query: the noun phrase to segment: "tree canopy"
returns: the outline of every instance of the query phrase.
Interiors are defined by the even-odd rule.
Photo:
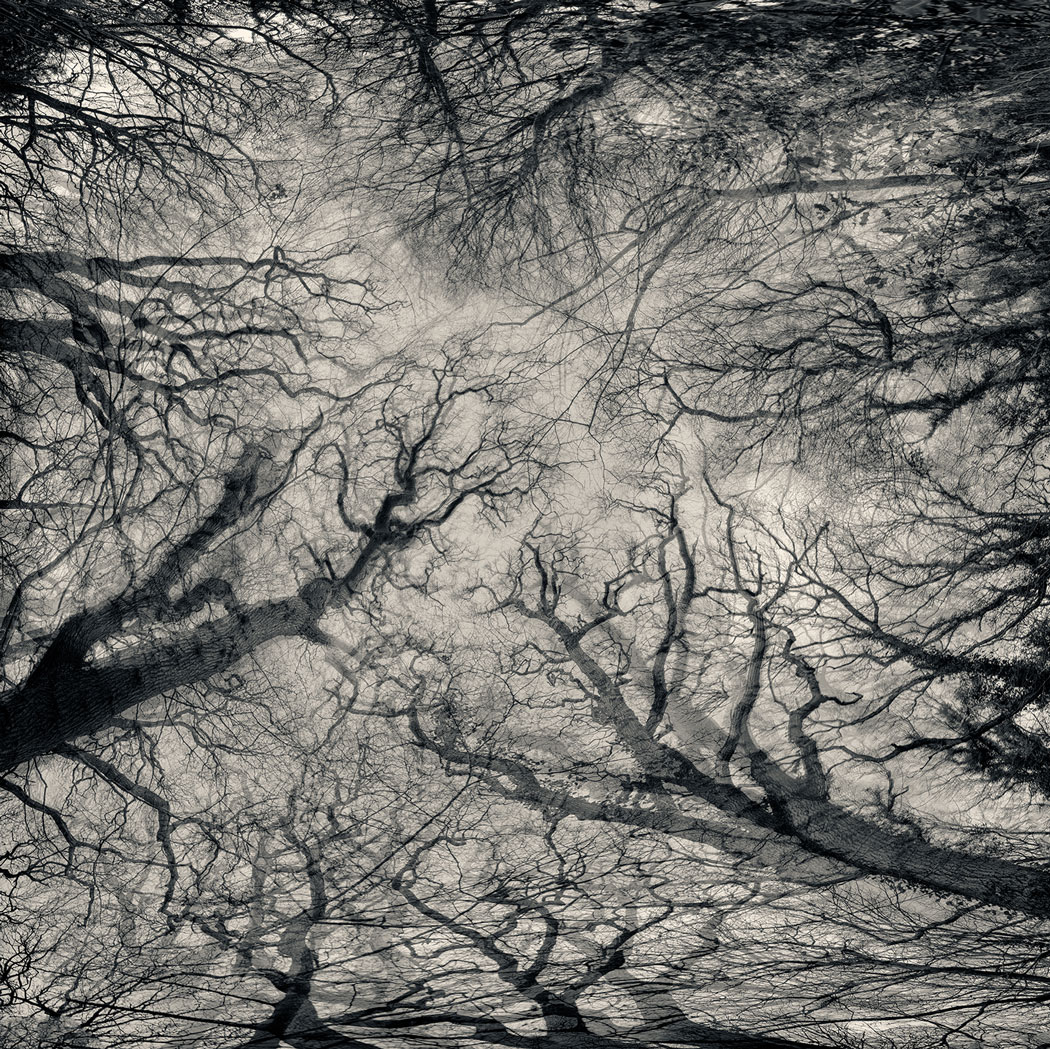
[[[1039,1],[616,0],[612,2],[44,0],[0,4],[0,996],[0,1044],[34,1049],[503,1047],[781,1049],[1045,1048],[1050,987],[1050,315],[1050,16]]]

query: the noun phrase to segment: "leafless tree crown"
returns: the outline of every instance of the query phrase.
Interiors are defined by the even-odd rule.
[[[1050,15],[1040,0],[500,1],[447,0],[0,0],[0,1045],[33,1049],[439,1049],[644,1049],[1046,1049],[1050,984]]]

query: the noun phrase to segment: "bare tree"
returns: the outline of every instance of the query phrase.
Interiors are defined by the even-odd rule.
[[[766,4],[277,4],[55,3],[12,9],[0,40],[5,242],[0,258],[0,600],[0,769],[4,1038],[33,1046],[394,1047],[411,1043],[630,1048],[652,1043],[747,1047],[1036,1045],[1045,1027],[1047,688],[1045,61],[1039,5],[790,3]]]

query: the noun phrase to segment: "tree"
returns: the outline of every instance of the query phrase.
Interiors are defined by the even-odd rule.
[[[1046,703],[1045,64],[1038,5],[792,3],[519,5],[297,3],[240,6],[60,4],[12,12],[3,37],[6,244],[0,257],[3,477],[1,746],[5,1038],[27,1045],[395,1046],[412,1043],[630,1048],[652,1043],[772,1048],[1038,1045],[1046,994]]]

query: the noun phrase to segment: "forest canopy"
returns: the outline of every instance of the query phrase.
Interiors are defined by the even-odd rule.
[[[1041,1],[505,0],[230,0],[0,0],[0,1045],[35,1048],[393,1049],[397,1048],[1047,1049],[1050,994],[1050,17]]]

